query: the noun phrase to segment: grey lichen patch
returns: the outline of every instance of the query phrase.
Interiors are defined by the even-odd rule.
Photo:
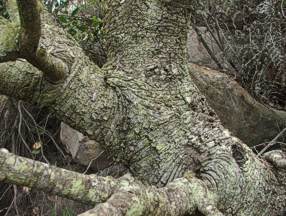
[[[196,175],[195,173],[191,171],[188,171],[184,173],[184,178],[188,179],[189,181],[197,176]]]
[[[137,216],[144,215],[141,213],[144,213],[145,208],[144,204],[143,204],[139,202],[135,202],[135,204],[131,206],[129,210],[126,212],[126,216]]]
[[[16,0],[8,0],[10,1],[6,1],[7,8],[7,12],[8,10],[10,20],[14,22],[20,23],[18,8]]]
[[[71,183],[69,190],[72,192],[70,193],[80,193],[78,192],[83,191],[85,190],[85,186],[83,181],[80,179],[74,179]]]

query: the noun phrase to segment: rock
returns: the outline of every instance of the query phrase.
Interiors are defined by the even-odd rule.
[[[96,141],[90,139],[86,136],[76,130],[72,128],[68,125],[64,123],[61,123],[61,127],[60,138],[62,143],[66,148],[67,152],[69,152],[74,160],[75,161],[83,165],[88,166],[96,170],[101,170],[108,167],[112,164],[112,161]]]

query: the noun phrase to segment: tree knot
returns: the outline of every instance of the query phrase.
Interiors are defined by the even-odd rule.
[[[246,163],[247,159],[244,149],[240,146],[236,144],[235,144],[231,146],[232,155],[236,162],[239,166],[240,167],[241,167]]]

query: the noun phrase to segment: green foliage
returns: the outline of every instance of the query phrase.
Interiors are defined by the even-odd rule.
[[[94,40],[100,36],[100,32],[102,24],[102,23],[101,19],[95,16],[90,17],[76,16],[74,15],[70,16],[66,14],[62,14],[57,17],[62,25],[75,39],[79,41]]]
[[[99,40],[101,34],[102,22],[101,18],[103,1],[99,0],[78,1],[66,0],[46,0],[45,3],[50,11],[55,14],[58,19],[59,23],[79,42],[86,42],[93,43]]]

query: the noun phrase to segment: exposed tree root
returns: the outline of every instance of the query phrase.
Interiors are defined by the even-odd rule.
[[[233,134],[250,146],[254,146],[263,142],[271,140],[280,132],[281,128],[284,128],[286,124],[286,112],[281,111],[270,108],[263,105],[258,102],[244,89],[233,79],[227,75],[219,71],[193,64],[189,65],[191,75],[194,81],[203,94],[205,95],[209,104],[213,108],[225,127],[230,130]]]

